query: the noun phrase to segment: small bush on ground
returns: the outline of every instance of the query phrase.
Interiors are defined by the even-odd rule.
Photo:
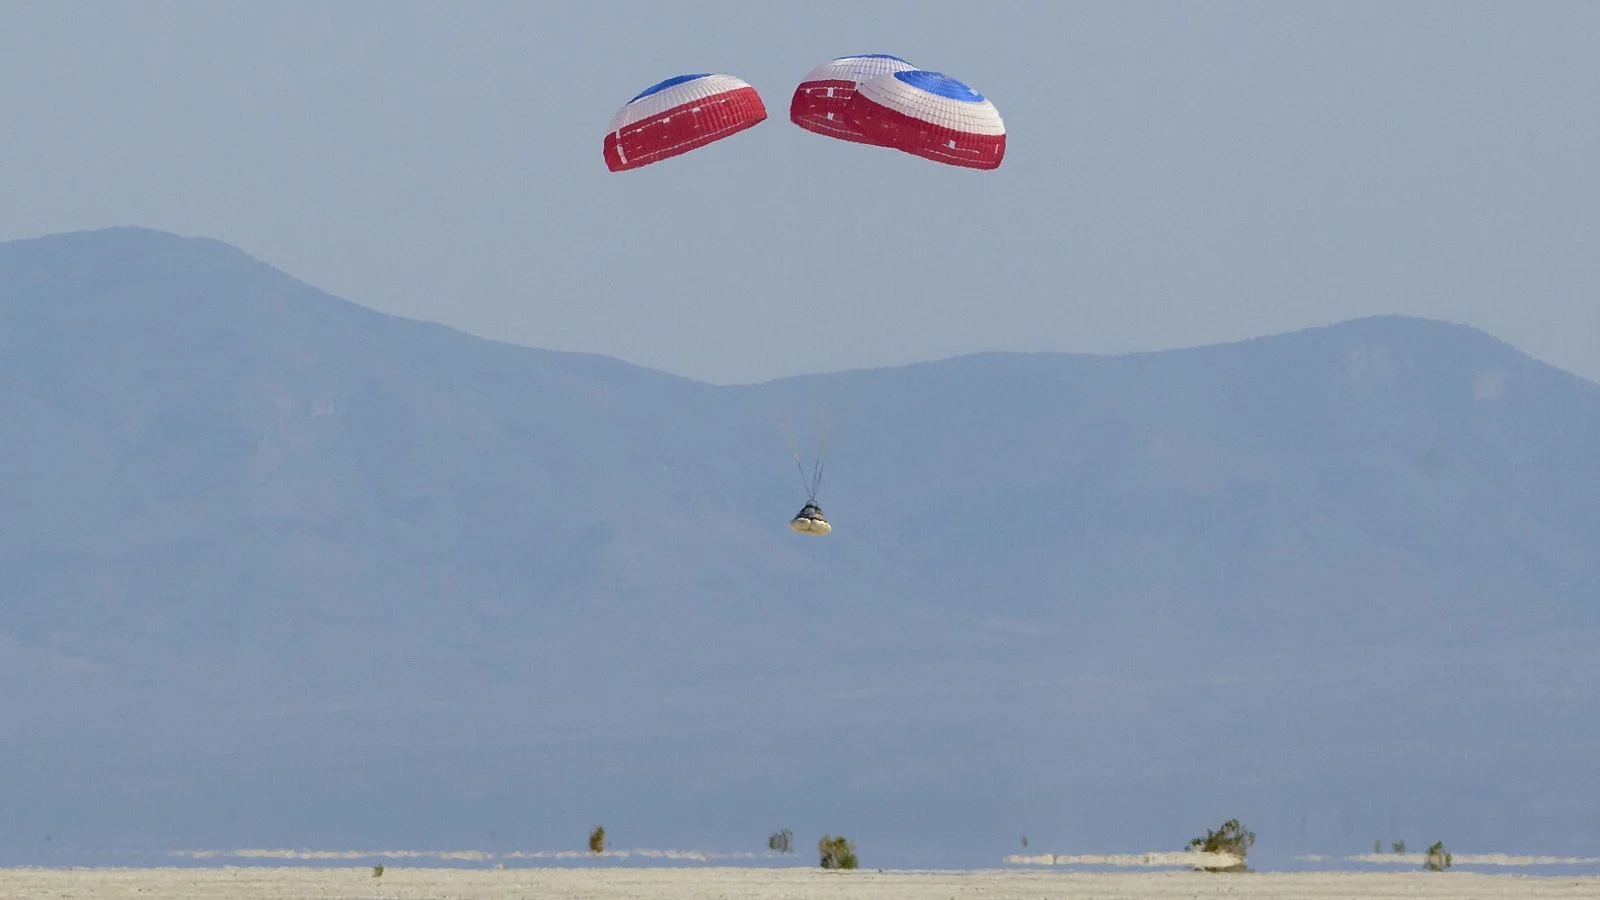
[[[1187,850],[1211,853],[1228,853],[1238,858],[1238,863],[1230,866],[1200,866],[1196,868],[1211,872],[1244,872],[1249,871],[1244,862],[1249,849],[1253,846],[1256,837],[1254,833],[1243,828],[1238,819],[1229,819],[1217,830],[1208,830],[1205,836],[1192,839],[1188,846]]]
[[[605,843],[605,830],[603,826],[599,826],[594,829],[589,836],[588,845],[590,852],[598,855],[604,851]]]
[[[785,828],[771,835],[768,842],[769,850],[780,853],[787,854],[792,853],[792,841],[793,835],[790,829]]]
[[[380,864],[373,866],[372,873],[372,878],[380,878],[384,873],[385,869],[383,865]]]
[[[1430,871],[1441,872],[1450,867],[1453,861],[1453,856],[1445,848],[1441,840],[1428,848],[1423,867]]]
[[[1393,842],[1391,846],[1392,852],[1395,854],[1404,854],[1406,851],[1406,843],[1402,839],[1401,841]]]
[[[826,834],[819,841],[820,866],[825,869],[858,869],[855,844],[842,836],[835,837]]]

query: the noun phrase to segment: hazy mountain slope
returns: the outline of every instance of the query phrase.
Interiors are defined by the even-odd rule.
[[[770,829],[846,830],[874,849],[873,864],[994,864],[1021,832],[1061,852],[1132,851],[1178,845],[1214,818],[1239,812],[1263,833],[1260,854],[1363,849],[1394,819],[1483,848],[1554,852],[1600,838],[1596,689],[1600,684],[1600,390],[1466,327],[1387,317],[1217,347],[1119,357],[997,354],[721,389],[595,357],[514,347],[372,312],[316,291],[224,245],[129,228],[0,244],[0,640],[1,793],[16,813],[0,823],[0,852],[28,860],[52,846],[84,853],[240,844],[575,846],[598,816],[622,844],[757,850]],[[840,428],[821,501],[839,530],[825,541],[790,535],[784,521],[803,502],[779,425],[809,442],[833,419]]]

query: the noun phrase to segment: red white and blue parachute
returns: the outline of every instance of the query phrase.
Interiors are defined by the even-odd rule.
[[[847,107],[859,84],[878,76],[899,71],[912,70],[917,67],[907,61],[889,54],[864,54],[837,58],[819,66],[806,76],[796,89],[791,100],[790,119],[796,125],[811,132],[851,142],[872,143],[846,117]]]
[[[1004,156],[1006,139],[1004,124],[994,105],[971,87],[942,73],[922,70],[905,70],[886,73],[859,84],[845,109],[846,119],[870,142],[946,164],[981,169],[997,169]]]
[[[634,169],[693,150],[749,128],[765,120],[767,112],[756,90],[739,78],[724,74],[699,73],[675,76],[651,86],[632,98],[612,119],[602,147],[607,166],[613,172]]]

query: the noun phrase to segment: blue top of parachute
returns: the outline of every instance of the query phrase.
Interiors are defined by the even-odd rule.
[[[867,54],[858,54],[834,58],[836,62],[841,60],[850,59],[889,59],[912,65],[909,61],[894,55],[882,53],[871,53]]]
[[[627,102],[632,103],[642,98],[682,83],[705,77],[712,73],[697,73],[673,76],[647,88],[632,98]]]
[[[962,82],[942,73],[923,70],[908,70],[893,73],[893,77],[902,82],[934,95],[962,102],[982,103],[985,99],[983,95]]]

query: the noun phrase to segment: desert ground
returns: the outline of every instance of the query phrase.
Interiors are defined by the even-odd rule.
[[[1380,898],[1483,900],[1510,898],[1600,898],[1600,876],[1552,877],[1467,873],[1267,873],[1217,876],[1191,872],[1111,873],[1012,871],[938,872],[832,872],[801,868],[526,868],[494,869],[388,868],[380,879],[368,868],[229,867],[225,868],[0,869],[0,898],[82,900],[302,900],[379,900],[521,900],[527,898],[574,900],[664,900],[770,898],[789,900],[901,900],[966,897],[987,900],[1145,900],[1220,897],[1272,900],[1332,900]]]

